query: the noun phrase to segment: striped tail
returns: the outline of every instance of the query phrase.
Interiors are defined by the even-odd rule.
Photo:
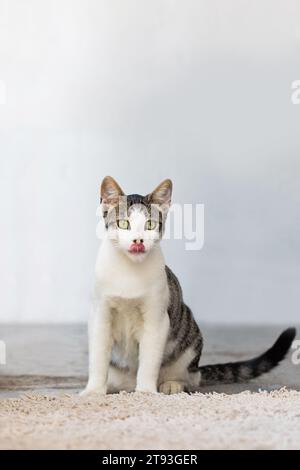
[[[201,385],[212,385],[218,383],[236,383],[248,381],[261,375],[269,371],[275,367],[284,359],[296,335],[296,328],[289,328],[282,333],[271,348],[261,355],[255,358],[249,360],[237,362],[211,365],[199,367],[201,374]]]

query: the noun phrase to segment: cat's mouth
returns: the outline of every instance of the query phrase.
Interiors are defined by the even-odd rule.
[[[132,243],[129,249],[129,253],[136,255],[142,254],[145,253],[145,245],[142,243]]]

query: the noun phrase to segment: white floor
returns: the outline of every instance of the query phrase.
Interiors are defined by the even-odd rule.
[[[75,325],[0,325],[0,339],[6,343],[7,365],[0,365],[0,397],[17,396],[29,390],[33,390],[45,393],[57,393],[57,391],[76,391],[84,386],[87,374],[87,332],[86,325]],[[248,327],[244,326],[225,327],[203,325],[202,329],[204,338],[204,349],[201,364],[239,360],[252,357],[259,354],[272,345],[285,326]],[[293,365],[290,354],[280,366],[270,373],[247,384],[215,386],[213,390],[233,393],[245,390],[257,390],[261,388],[269,390],[280,388],[284,386],[295,389],[300,390],[300,366]],[[300,327],[298,329],[300,338]]]

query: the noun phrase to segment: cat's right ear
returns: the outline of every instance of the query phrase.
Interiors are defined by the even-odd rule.
[[[172,189],[172,182],[170,179],[166,179],[156,187],[156,189],[148,196],[151,203],[156,204],[167,209],[169,209],[171,203]]]
[[[108,176],[106,176],[103,180],[101,185],[100,194],[100,201],[103,206],[103,208],[107,208],[112,205],[117,205],[119,202],[119,198],[124,195],[124,193],[118,184],[112,177]]]

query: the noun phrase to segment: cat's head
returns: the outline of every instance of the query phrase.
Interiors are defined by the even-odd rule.
[[[112,241],[115,247],[120,250],[125,254],[133,261],[143,261],[147,256],[157,245],[162,237],[167,213],[171,203],[172,187],[172,182],[168,178],[158,185],[154,191],[145,196],[142,196],[137,194],[125,195],[116,181],[112,177],[108,176],[103,179],[101,186],[101,202],[106,229],[109,237]]]

